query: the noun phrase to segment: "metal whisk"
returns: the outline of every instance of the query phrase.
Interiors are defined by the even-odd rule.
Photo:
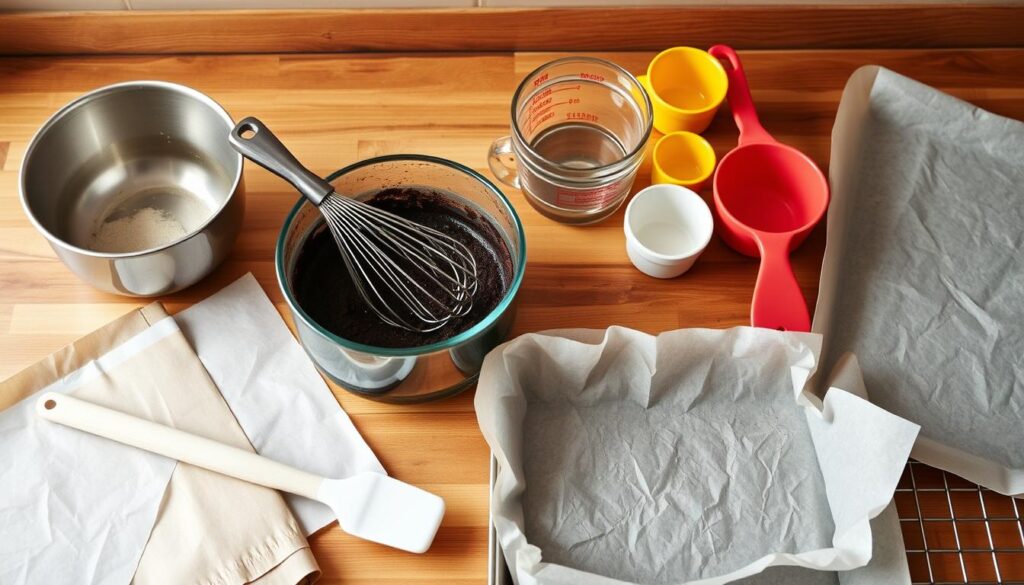
[[[248,117],[239,122],[228,137],[231,145],[244,156],[289,182],[320,210],[341,254],[344,263],[362,299],[386,324],[417,332],[428,332],[438,329],[453,318],[466,315],[471,309],[478,284],[476,261],[465,245],[444,233],[359,201],[337,194],[329,183],[302,166],[269,129],[256,118]]]

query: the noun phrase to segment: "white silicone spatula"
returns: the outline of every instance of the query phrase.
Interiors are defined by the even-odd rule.
[[[443,516],[446,505],[440,497],[382,474],[362,472],[345,479],[326,479],[266,458],[251,452],[136,417],[63,394],[46,392],[37,400],[36,409],[41,418],[252,483],[296,494],[319,501],[331,507],[342,529],[355,536],[410,552],[421,553],[429,549]]]

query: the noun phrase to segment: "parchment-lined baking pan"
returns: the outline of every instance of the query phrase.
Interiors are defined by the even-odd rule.
[[[828,371],[847,351],[857,354],[872,402],[923,427],[912,456],[1004,494],[1024,494],[1024,254],[1024,123],[996,116],[883,68],[871,66],[856,71],[844,91],[832,137],[831,171],[833,199],[828,218],[828,235],[813,329],[824,336],[822,371]]]
[[[816,365],[816,336],[746,328],[727,330],[679,330],[654,337],[619,328],[606,330],[570,330],[524,336],[497,349],[485,364],[475,406],[482,430],[499,460],[491,508],[505,554],[514,553],[520,583],[679,583],[688,582],[761,584],[779,581],[812,585],[835,582],[839,569],[843,583],[909,583],[898,530],[893,541],[871,531],[867,521],[885,513],[897,475],[903,464],[917,428],[864,402],[855,362],[848,362],[846,382],[838,383],[821,405],[803,393],[804,383]],[[903,571],[892,580],[865,566],[877,543]],[[499,583],[503,573],[493,546],[493,579]]]

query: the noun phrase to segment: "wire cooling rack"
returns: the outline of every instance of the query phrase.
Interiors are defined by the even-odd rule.
[[[980,487],[956,476],[912,460],[908,463],[895,494],[912,580],[916,584],[1024,584],[1024,499],[1014,499]]]

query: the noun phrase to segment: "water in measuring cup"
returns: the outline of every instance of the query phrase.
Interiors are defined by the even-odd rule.
[[[569,168],[583,170],[601,167],[620,161],[627,155],[626,150],[616,137],[600,127],[588,123],[578,122],[566,122],[551,126],[538,134],[530,144],[531,148],[547,160]]]

